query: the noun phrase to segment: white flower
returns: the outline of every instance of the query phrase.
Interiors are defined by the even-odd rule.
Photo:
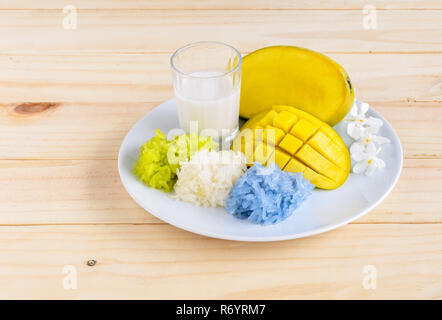
[[[380,145],[390,143],[389,139],[384,137],[372,134],[367,134],[362,136],[359,140],[353,143],[350,148],[350,153],[352,158],[356,161],[360,161],[368,156],[366,155],[376,152],[377,148],[376,149],[376,144]]]
[[[368,176],[372,174],[377,168],[381,169],[385,167],[386,166],[385,162],[381,159],[377,157],[377,155],[381,150],[381,148],[377,149],[378,150],[374,149],[374,150],[370,147],[369,153],[359,154],[358,153],[358,158],[363,157],[360,161],[356,160],[356,156],[354,160],[358,161],[353,168],[353,172],[357,174],[364,173]]]
[[[369,104],[356,100],[353,107],[349,113],[348,118],[345,120],[350,122],[347,127],[347,132],[349,136],[356,140],[360,139],[364,135],[377,133],[382,125],[383,124],[382,120],[371,116],[367,118],[365,115],[369,108]]]

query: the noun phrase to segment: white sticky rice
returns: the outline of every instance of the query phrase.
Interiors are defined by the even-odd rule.
[[[227,150],[219,151],[214,151],[202,150],[195,153],[190,160],[181,163],[181,169],[177,172],[178,180],[174,188],[176,194],[174,198],[202,206],[207,207],[224,206],[224,203],[228,196],[231,189],[239,177],[242,176],[246,169],[246,160],[244,155],[240,152]]]

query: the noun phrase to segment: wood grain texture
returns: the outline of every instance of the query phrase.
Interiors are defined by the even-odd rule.
[[[115,160],[84,160],[8,161],[2,160],[0,166],[0,225],[69,224],[162,223],[158,219],[147,213],[134,202],[124,189],[120,181]],[[354,223],[442,223],[442,160],[420,159],[418,160],[406,160],[400,180],[391,195],[367,215],[355,221]]]
[[[62,28],[64,3],[54,0],[2,0],[0,7],[0,298],[55,298],[59,299],[148,298],[239,298],[284,299],[295,298],[442,299],[442,121],[442,3],[438,0],[379,0],[367,1],[211,0],[77,0],[72,2],[78,9],[78,30],[66,30]],[[244,243],[211,239],[186,232],[165,224],[140,208],[124,190],[118,176],[116,158],[123,137],[133,124],[154,107],[173,96],[168,59],[174,50],[186,43],[210,39],[228,42],[245,54],[261,47],[274,44],[287,44],[303,46],[326,53],[345,67],[351,76],[358,98],[368,102],[390,122],[400,137],[405,156],[403,172],[395,189],[381,204],[365,216],[342,228],[310,238],[270,243]],[[76,266],[78,273],[78,290],[63,290],[64,265]],[[377,30],[363,30],[363,8],[367,3],[377,8]],[[362,285],[366,265],[377,267],[377,290],[365,290]],[[98,261],[93,268],[85,264],[90,258]]]
[[[119,102],[123,103],[145,101],[154,102],[166,100],[173,96],[169,58],[172,54],[113,54],[109,53],[25,54],[0,54],[0,103],[28,101],[85,102]],[[442,101],[442,54],[347,54],[327,54],[346,68],[356,89],[356,95],[360,100],[379,101]]]
[[[0,290],[0,298],[115,298],[132,299],[153,298],[157,299],[194,298],[211,299],[215,298],[242,299],[289,299],[297,298],[366,299],[396,298],[405,299],[442,298],[442,224],[436,225],[349,225],[328,233],[304,239],[269,243],[246,243],[209,239],[180,230],[168,225],[119,226],[80,226],[0,227],[0,274],[9,274],[0,278],[0,286],[8,290]],[[66,290],[62,289],[63,268],[67,264],[77,268],[77,290]],[[375,266],[377,275],[376,290],[363,289],[363,268],[368,265]],[[98,263],[93,268],[84,264],[92,258]]]
[[[368,4],[366,0],[336,0],[332,1],[320,0],[274,0],[270,1],[266,0],[191,0],[148,0],[144,1],[136,0],[75,0],[75,6],[80,9],[163,9],[176,10],[180,9],[189,10],[199,10],[203,9],[208,10],[233,9],[241,10],[248,9],[260,10],[267,9],[309,9],[313,10],[324,9],[350,9],[359,10]],[[436,0],[372,0],[368,3],[374,6],[378,9],[390,10],[401,9],[442,9],[441,1]],[[3,0],[2,5],[0,9],[60,9],[62,6],[58,0],[42,0],[38,1],[18,0]]]
[[[264,46],[279,44],[287,44],[306,47],[319,51],[350,52],[407,52],[442,52],[442,44],[439,40],[442,36],[442,10],[391,10],[377,12],[377,28],[373,30],[365,30],[363,26],[363,13],[358,11],[328,10],[301,11],[293,10],[238,10],[196,10],[90,10],[78,13],[78,28],[74,30],[64,30],[63,25],[64,16],[61,11],[51,10],[0,10],[0,50],[5,53],[24,52],[88,52],[92,51],[105,52],[171,52],[185,44],[206,39],[227,42],[242,51],[250,52]]]
[[[48,103],[34,104],[34,108],[23,113],[23,103],[0,105],[0,159],[116,159],[120,145],[127,131],[145,114],[161,102],[144,103],[55,103],[52,107],[45,109]],[[375,102],[367,101],[389,121],[398,133],[404,148],[405,158],[442,158],[442,102]]]

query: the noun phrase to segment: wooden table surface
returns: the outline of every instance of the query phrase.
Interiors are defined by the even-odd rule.
[[[442,4],[440,0],[401,1],[247,0],[206,1],[180,0],[76,0],[63,12],[63,3],[55,0],[0,0],[0,298],[233,298],[287,299],[296,298],[350,298],[360,299],[423,298],[442,299]],[[169,63],[170,54],[181,45],[201,40],[216,40],[230,43],[245,54],[261,47],[274,44],[289,44],[307,47],[327,54],[345,67],[353,80],[358,98],[368,102],[388,120],[398,132],[404,148],[404,167],[398,184],[385,201],[367,215],[339,229],[310,238],[270,243],[243,243],[206,238],[169,226],[143,210],[128,195],[120,182],[117,170],[117,154],[124,135],[138,119],[160,103],[173,96]],[[376,9],[376,29],[367,28],[367,17],[373,18],[373,9]],[[77,28],[64,24],[75,12],[77,16]],[[95,266],[86,265],[89,260],[95,260]]]

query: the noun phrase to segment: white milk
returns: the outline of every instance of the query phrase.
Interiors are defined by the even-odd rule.
[[[219,137],[228,137],[234,135],[238,129],[239,108],[240,94],[240,84],[237,84],[232,90],[232,78],[228,76],[220,77],[212,77],[223,73],[208,71],[191,73],[194,77],[198,76],[203,78],[184,78],[181,83],[175,89],[175,93],[177,101],[179,120],[181,128],[187,132],[191,131],[191,121],[198,121],[198,133],[205,129],[215,129]],[[194,129],[195,122],[193,122],[192,129]]]

